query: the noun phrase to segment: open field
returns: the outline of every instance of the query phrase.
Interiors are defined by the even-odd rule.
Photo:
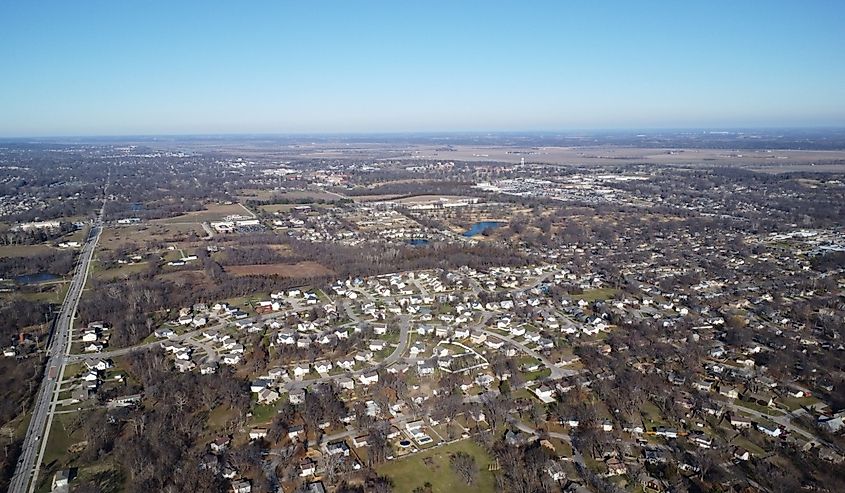
[[[158,279],[196,286],[206,285],[209,281],[208,275],[204,271],[198,270],[179,270],[181,271],[161,273],[155,277]]]
[[[492,161],[518,163],[524,158],[526,163],[543,163],[567,165],[596,165],[646,163],[670,165],[722,166],[726,165],[744,167],[760,168],[770,172],[800,171],[833,171],[842,172],[845,168],[845,152],[839,151],[775,150],[711,149],[667,149],[614,146],[582,147],[505,147],[456,145],[450,150],[443,150],[436,146],[412,146],[407,149],[404,158],[461,161]]]
[[[43,254],[48,254],[59,250],[55,248],[44,244],[40,244],[36,245],[12,245],[0,246],[0,257],[31,257]]]
[[[191,212],[170,218],[151,221],[153,223],[159,223],[166,224],[177,223],[194,222],[198,223],[210,221],[224,221],[226,217],[235,215],[240,216],[252,217],[252,213],[240,204],[236,203],[232,204],[207,204],[204,210]]]
[[[274,214],[275,213],[287,213],[299,206],[306,205],[311,205],[309,204],[290,203],[286,204],[273,204],[263,205],[256,208],[266,213]],[[320,210],[321,205],[316,205],[310,210],[315,211]]]
[[[252,200],[271,200],[275,193],[279,193],[275,190],[261,189],[243,189],[239,191],[237,199],[241,201]]]
[[[363,202],[384,201],[391,200],[404,196],[400,194],[386,194],[384,195],[360,195],[352,197],[355,202]]]
[[[64,298],[68,288],[68,282],[64,281],[58,281],[54,282],[46,283],[36,286],[30,286],[18,291],[0,294],[0,297],[7,298],[13,298],[18,297],[25,300],[33,302],[39,302],[60,304]]]
[[[415,195],[415,196],[393,199],[382,199],[385,200],[391,200],[389,201],[408,205],[419,204],[425,204],[437,202],[442,199],[446,199],[452,201],[458,201],[473,198],[466,196],[444,195]]]
[[[334,273],[322,265],[315,262],[301,262],[294,264],[277,264],[225,266],[226,271],[236,276],[264,275],[271,276],[277,276],[293,278],[304,278],[330,275]]]
[[[611,288],[598,288],[596,289],[587,290],[580,294],[576,295],[572,295],[572,298],[578,300],[582,299],[589,302],[608,299],[613,297],[618,290]]]
[[[98,244],[98,249],[115,249],[126,243],[142,244],[148,241],[177,242],[189,240],[193,234],[199,237],[203,237],[207,235],[198,223],[189,223],[171,224],[152,221],[148,223],[122,227],[108,228],[104,231]]]
[[[92,270],[91,274],[93,278],[105,281],[109,281],[118,279],[127,278],[132,275],[141,272],[149,268],[150,264],[147,262],[138,262],[140,263],[118,265],[120,266],[107,269],[97,268]]]
[[[433,493],[449,493],[453,492],[480,493],[495,491],[495,482],[493,473],[488,470],[488,466],[491,462],[490,458],[481,446],[469,439],[465,439],[451,444],[421,452],[405,458],[392,461],[377,467],[378,473],[390,477],[394,482],[393,492],[402,493],[410,493],[414,488],[423,486],[427,482],[431,483]],[[451,455],[460,451],[464,452],[474,456],[480,469],[475,485],[469,486],[462,482],[450,467],[449,460]]]
[[[335,201],[345,198],[337,194],[316,190],[304,190],[300,191],[290,191],[277,193],[273,195],[273,199],[294,201],[299,202],[303,202],[308,201],[312,202],[323,201]]]

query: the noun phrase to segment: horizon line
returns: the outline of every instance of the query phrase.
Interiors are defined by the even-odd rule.
[[[702,132],[706,133],[731,132],[737,133],[753,131],[803,131],[812,130],[845,131],[845,123],[835,125],[819,125],[715,126],[594,127],[535,130],[413,130],[391,131],[336,131],[314,132],[216,132],[194,133],[145,133],[87,134],[4,136],[0,135],[0,140],[5,142],[71,139],[116,139],[199,138],[254,137],[355,137],[378,136],[471,136],[498,135],[530,135],[608,132],[618,133],[631,132]]]

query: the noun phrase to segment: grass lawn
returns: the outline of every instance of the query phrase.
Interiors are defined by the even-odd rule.
[[[780,404],[781,406],[785,408],[789,411],[794,411],[804,406],[812,406],[820,402],[817,398],[813,397],[803,398],[797,398],[789,396],[781,396],[776,399],[776,404]]]
[[[474,493],[491,492],[495,491],[494,474],[487,469],[492,460],[484,449],[470,439],[466,439],[452,444],[427,450],[402,459],[392,461],[377,467],[378,474],[389,476],[394,482],[393,491],[399,493],[410,493],[415,488],[427,482],[431,483],[433,493],[444,493],[459,492]],[[478,477],[474,485],[468,486],[455,475],[449,464],[450,455],[460,451],[467,453],[474,456],[479,467]]]
[[[59,414],[54,416],[51,427],[46,448],[44,453],[43,462],[47,467],[42,470],[41,478],[51,478],[54,473],[72,461],[77,454],[69,452],[69,448],[73,445],[85,439],[81,428],[71,433],[65,427],[75,418],[75,414]],[[49,486],[49,479],[46,482]]]
[[[38,244],[36,245],[8,245],[0,246],[0,257],[31,257],[39,255],[52,253],[59,250],[46,244]]]
[[[261,424],[269,424],[277,413],[277,404],[268,404],[264,405],[256,403],[252,409],[252,416],[250,419],[250,424],[254,425]]]
[[[49,492],[53,475],[59,470],[71,466],[78,467],[79,477],[85,479],[95,479],[102,492],[119,491],[122,479],[109,460],[95,462],[90,464],[80,463],[79,458],[79,450],[70,451],[71,447],[85,439],[81,428],[70,435],[62,424],[72,419],[73,414],[61,414],[54,417],[43,461],[46,466],[41,469],[38,485],[36,489],[38,493]]]
[[[594,472],[601,474],[606,473],[607,469],[606,465],[602,462],[597,460],[588,454],[584,454],[584,461],[588,469]]]
[[[211,412],[208,417],[208,427],[212,430],[222,430],[230,419],[232,418],[234,414],[229,406],[225,405],[220,405]]]
[[[123,264],[113,268],[105,269],[97,269],[94,273],[93,271],[91,276],[99,280],[111,280],[128,278],[131,274],[139,273],[149,269],[149,262],[140,262],[133,264]],[[94,265],[100,265],[98,263]]]
[[[608,299],[615,295],[618,290],[613,288],[598,288],[598,289],[585,290],[582,294],[576,295],[572,295],[571,297],[576,300],[582,299],[589,302]]]
[[[732,444],[743,448],[747,450],[754,455],[758,457],[765,455],[766,452],[760,447],[746,438],[740,435],[738,435],[732,442]]]
[[[38,291],[21,291],[18,295],[23,299],[34,302],[43,302],[48,303],[61,304],[66,293],[68,283],[65,281],[58,281],[37,287],[33,286],[32,289],[38,289]]]
[[[521,355],[517,360],[519,365],[531,366],[532,365],[542,363],[537,359],[532,356],[528,355]]]
[[[746,401],[736,399],[733,401],[735,405],[756,411],[766,415],[775,416],[782,416],[785,414],[783,412],[768,406],[764,406]]]
[[[266,296],[261,293],[257,293],[228,299],[222,301],[231,307],[235,307],[250,315],[255,315],[253,304],[258,301],[266,299]]]
[[[511,394],[511,398],[514,399],[524,398],[525,399],[533,399],[536,397],[530,391],[524,388],[520,388],[512,391]]]
[[[563,440],[555,439],[554,438],[550,440],[555,447],[556,452],[559,457],[572,457],[573,453],[573,449],[569,443]]]
[[[528,372],[523,374],[524,379],[527,381],[531,381],[543,378],[546,378],[550,376],[551,372],[550,368],[544,368],[534,372]]]
[[[77,477],[74,481],[80,482],[89,480],[95,483],[100,491],[104,493],[109,492],[117,492],[123,490],[123,483],[124,479],[117,466],[107,460],[105,461],[98,461],[92,464],[79,468]]]
[[[7,432],[12,432],[14,437],[21,438],[25,436],[31,416],[30,412],[25,414],[20,414],[9,421],[2,427],[3,436],[5,437]]]

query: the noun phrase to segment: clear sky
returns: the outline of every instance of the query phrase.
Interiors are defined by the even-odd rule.
[[[845,126],[845,0],[617,1],[332,1],[48,1],[0,0],[0,136],[164,134],[545,130],[609,128],[796,126]]]

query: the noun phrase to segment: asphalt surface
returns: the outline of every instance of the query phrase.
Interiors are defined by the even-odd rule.
[[[38,474],[59,392],[59,384],[63,376],[66,359],[70,349],[72,322],[83,290],[94,251],[103,227],[101,222],[102,209],[99,217],[94,223],[77,262],[76,269],[60,312],[53,323],[52,332],[46,354],[47,359],[43,378],[32,409],[32,415],[19,459],[8,491],[12,493],[34,492],[36,486]]]

